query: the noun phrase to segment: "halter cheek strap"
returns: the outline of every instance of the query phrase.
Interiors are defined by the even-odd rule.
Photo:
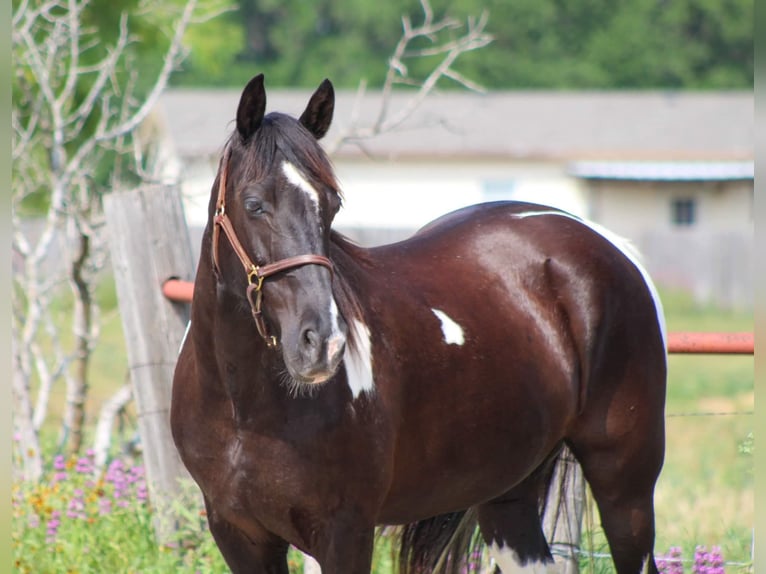
[[[242,264],[247,275],[248,285],[246,294],[257,329],[269,348],[274,348],[279,344],[275,336],[270,335],[262,313],[263,293],[263,285],[264,279],[286,270],[310,264],[316,264],[326,267],[333,275],[333,264],[326,256],[310,254],[296,256],[283,259],[261,266],[256,265],[252,262],[237,236],[231,222],[226,213],[225,204],[225,195],[228,167],[232,149],[227,145],[219,170],[220,174],[216,207],[213,223],[212,250],[214,268],[220,276],[220,267],[218,255],[220,232],[223,231],[238,258]]]

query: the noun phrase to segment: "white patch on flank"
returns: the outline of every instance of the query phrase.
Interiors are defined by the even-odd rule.
[[[443,311],[436,309],[431,309],[434,314],[440,321],[444,339],[447,344],[453,344],[461,346],[464,344],[464,333],[462,327],[459,325],[445,313]]]
[[[294,165],[289,162],[285,161],[282,164],[282,170],[288,181],[306,194],[312,203],[316,212],[319,213],[319,195],[317,191],[305,178],[297,169]]]
[[[345,346],[344,361],[349,386],[355,399],[363,392],[370,392],[374,390],[374,385],[372,367],[372,354],[370,333],[368,328],[361,320],[353,319],[347,327],[354,332],[349,338],[353,344]]]
[[[512,549],[499,546],[497,543],[493,542],[488,547],[491,556],[503,574],[551,574],[559,572],[563,572],[562,565],[549,562],[545,563],[538,561],[530,561],[522,565],[519,555]]]
[[[523,218],[535,216],[552,215],[566,217],[582,223],[609,241],[629,259],[641,274],[654,302],[656,312],[664,347],[667,349],[667,339],[665,318],[662,304],[656,288],[647,271],[643,266],[640,260],[640,254],[628,239],[621,237],[600,225],[564,212],[548,210],[523,212],[513,215],[517,218]]]

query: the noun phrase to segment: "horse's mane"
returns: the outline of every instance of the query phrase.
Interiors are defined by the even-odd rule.
[[[333,283],[333,293],[340,312],[349,326],[354,318],[368,325],[362,306],[356,294],[358,286],[353,284],[354,272],[351,268],[352,262],[354,266],[370,267],[372,263],[367,250],[360,246],[349,238],[337,231],[330,229],[330,257],[335,267],[335,271]],[[348,342],[352,348],[356,346],[357,341],[355,341],[356,329],[348,328]]]

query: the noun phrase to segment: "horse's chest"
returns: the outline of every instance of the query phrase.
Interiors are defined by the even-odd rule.
[[[305,537],[291,517],[315,506],[312,496],[313,490],[298,471],[299,465],[294,452],[277,439],[264,437],[243,437],[231,431],[217,446],[209,445],[205,465],[201,460],[190,469],[211,506],[219,515],[246,532],[255,527],[263,527],[289,540],[303,541]]]

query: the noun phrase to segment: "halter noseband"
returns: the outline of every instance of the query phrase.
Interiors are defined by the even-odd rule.
[[[279,260],[275,262],[259,266],[252,262],[237,236],[225,209],[225,193],[229,160],[231,155],[231,149],[227,146],[222,160],[212,239],[213,261],[215,270],[220,274],[220,268],[218,258],[218,246],[220,230],[224,232],[236,254],[242,264],[247,275],[248,284],[246,295],[251,307],[252,315],[259,333],[269,348],[275,348],[278,344],[276,337],[269,334],[262,312],[263,288],[264,279],[286,270],[310,264],[316,264],[326,267],[333,275],[333,264],[327,257],[314,254],[300,255]]]

